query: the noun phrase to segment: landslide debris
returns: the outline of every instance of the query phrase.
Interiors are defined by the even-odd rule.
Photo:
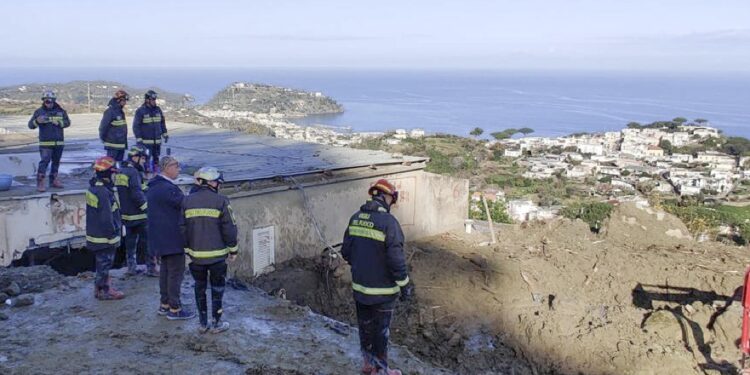
[[[738,296],[745,268],[750,262],[746,249],[715,242],[699,243],[676,233],[687,234],[684,225],[672,216],[646,207],[629,204],[616,207],[605,231],[594,235],[584,222],[564,219],[521,226],[502,226],[498,231],[499,244],[482,246],[490,237],[486,234],[449,233],[411,242],[406,246],[407,257],[417,292],[416,301],[398,306],[392,327],[392,339],[430,363],[442,365],[459,374],[494,373],[535,374],[730,374],[736,373],[740,353],[734,342],[740,334],[742,308]],[[355,323],[348,265],[324,255],[317,259],[293,259],[254,281],[255,286],[305,305],[316,311],[350,323]]]

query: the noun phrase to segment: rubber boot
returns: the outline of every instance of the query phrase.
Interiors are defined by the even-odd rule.
[[[64,188],[64,186],[59,179],[57,175],[51,175],[50,178],[50,187],[60,189]]]
[[[121,292],[115,289],[111,282],[111,276],[107,281],[108,288],[108,292],[100,291],[99,290],[98,299],[103,300],[119,300],[124,298],[124,294]]]
[[[43,175],[39,176],[38,174],[37,179],[37,191],[40,192],[45,192],[46,190],[45,183],[44,185],[45,176]]]
[[[375,367],[373,366],[369,357],[369,356],[363,354],[363,364],[361,370],[362,374],[371,374],[374,370],[375,372]]]

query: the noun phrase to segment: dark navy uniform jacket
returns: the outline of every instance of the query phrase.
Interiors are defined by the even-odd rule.
[[[86,246],[89,250],[94,251],[117,247],[120,245],[121,227],[119,205],[114,186],[101,180],[94,178],[90,179],[90,186],[86,194]]]
[[[404,236],[400,225],[395,217],[390,214],[386,204],[378,199],[373,199],[368,201],[350,218],[348,227],[345,233],[341,252],[343,257],[351,266],[354,299],[361,304],[371,305],[389,302],[395,300],[400,292],[400,288],[408,284],[409,280],[403,248]]]
[[[52,109],[48,109],[44,106],[36,110],[29,121],[28,126],[31,129],[39,128],[39,146],[42,147],[64,146],[64,133],[63,129],[70,126],[70,120],[67,113],[59,104],[56,103]],[[44,116],[46,121],[41,123],[37,122],[38,116]]]
[[[197,264],[212,264],[222,261],[230,254],[238,253],[237,238],[237,228],[229,202],[227,197],[220,194],[207,186],[201,186],[193,189],[183,202],[183,208],[180,226],[186,242],[186,252],[190,255],[193,262]]]
[[[105,147],[105,149],[120,150],[125,150],[127,147],[127,134],[128,136],[127,124],[123,109],[113,97],[109,102],[108,106],[103,115],[99,128],[99,136]]]
[[[181,204],[184,198],[184,194],[177,185],[166,179],[162,175],[158,175],[149,180],[148,189],[146,193],[148,210],[147,223],[148,247],[155,255],[160,256],[179,254],[184,254],[184,248],[185,242],[179,227],[179,222],[181,214]]]
[[[160,107],[158,106],[150,107],[143,103],[135,112],[133,123],[133,132],[137,142],[142,143],[146,145],[161,144],[163,135],[168,135],[164,116]]]
[[[127,227],[132,227],[146,223],[147,215],[146,211],[147,207],[146,197],[143,188],[141,172],[129,160],[121,163],[120,172],[114,176],[120,204],[123,224]]]

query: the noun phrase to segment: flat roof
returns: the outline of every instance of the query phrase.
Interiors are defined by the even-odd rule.
[[[424,162],[428,158],[408,156],[395,156],[387,152],[356,149],[261,136],[185,123],[167,121],[170,136],[169,143],[162,145],[162,155],[167,155],[167,148],[183,165],[183,171],[188,173],[201,166],[213,166],[223,171],[227,181],[234,182],[267,179],[282,176],[295,176],[322,172],[371,166],[396,165]],[[0,116],[0,145],[0,169],[13,169],[16,176],[11,190],[0,193],[0,198],[36,195],[34,173],[39,159],[36,130],[27,129],[27,116]],[[66,148],[62,158],[61,171],[62,180],[66,187],[62,190],[50,190],[46,193],[86,189],[91,173],[87,166],[97,157],[106,154],[97,135],[101,114],[72,114],[71,119],[72,126],[65,131]],[[129,127],[129,145],[135,145],[132,132]],[[186,179],[192,182],[192,176],[185,174]]]

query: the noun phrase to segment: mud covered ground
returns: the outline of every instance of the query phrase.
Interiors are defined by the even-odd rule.
[[[747,249],[718,243],[696,243],[691,240],[683,224],[675,218],[647,207],[628,204],[616,208],[603,234],[592,234],[585,223],[562,220],[528,226],[505,226],[498,229],[498,244],[482,246],[489,238],[488,233],[450,233],[407,244],[406,253],[418,294],[415,302],[399,306],[392,328],[393,339],[425,360],[463,374],[499,373],[509,374],[736,374],[740,353],[734,342],[740,337],[741,311],[739,293],[744,271],[750,260]],[[326,256],[313,260],[296,259],[277,267],[277,271],[255,280],[255,285],[327,315],[351,323],[355,322],[350,286],[349,268],[339,259]]]
[[[357,374],[361,363],[356,330],[344,324],[313,313],[307,308],[270,296],[255,288],[228,289],[225,298],[225,318],[231,324],[230,331],[217,335],[197,333],[198,319],[180,322],[170,321],[157,315],[158,299],[158,284],[156,279],[141,277],[124,278],[121,271],[114,271],[115,284],[128,295],[122,301],[96,301],[93,297],[93,280],[90,272],[77,277],[61,277],[45,265],[26,268],[0,268],[0,291],[13,281],[21,288],[20,293],[34,295],[34,305],[21,307],[0,307],[6,319],[0,321],[0,374],[203,374]],[[395,347],[394,362],[411,373],[444,373],[422,363],[401,347]],[[182,291],[184,304],[193,307],[192,279],[187,275]]]

